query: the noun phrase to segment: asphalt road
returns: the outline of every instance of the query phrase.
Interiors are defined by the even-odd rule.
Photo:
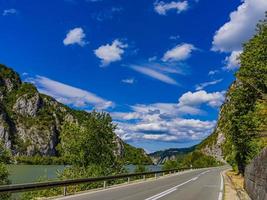
[[[220,173],[227,168],[221,167],[219,168],[211,168],[207,169],[195,170],[184,172],[173,175],[167,176],[152,180],[115,187],[97,191],[59,198],[61,200],[73,199],[74,200],[158,200],[156,199],[165,200],[222,200],[223,181]]]

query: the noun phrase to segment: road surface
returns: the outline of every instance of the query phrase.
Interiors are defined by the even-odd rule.
[[[184,172],[179,173],[174,175],[167,176],[152,180],[115,187],[102,190],[85,193],[59,198],[57,200],[159,200],[222,200],[223,182],[221,172],[227,168],[225,167],[220,167],[218,168],[214,168],[195,170]]]

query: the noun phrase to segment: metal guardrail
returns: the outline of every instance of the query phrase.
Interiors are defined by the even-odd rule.
[[[54,181],[35,183],[18,184],[6,185],[0,186],[0,193],[10,193],[21,192],[39,190],[52,188],[57,187],[64,187],[63,195],[66,195],[66,188],[67,186],[83,184],[88,183],[93,183],[97,182],[104,181],[103,187],[106,188],[107,184],[107,181],[127,178],[128,183],[130,183],[130,179],[131,177],[135,177],[142,176],[145,180],[147,175],[153,175],[153,173],[156,179],[159,174],[165,175],[165,173],[177,173],[175,172],[186,170],[192,168],[181,168],[179,169],[175,169],[156,171],[138,173],[122,174],[110,176],[94,177],[77,179],[65,180]]]

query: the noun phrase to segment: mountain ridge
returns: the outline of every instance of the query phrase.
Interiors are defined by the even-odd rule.
[[[47,95],[39,93],[36,87],[30,83],[22,82],[18,74],[4,65],[0,64],[0,138],[3,142],[5,147],[11,150],[14,156],[35,156],[37,155],[42,157],[51,156],[59,156],[57,147],[60,142],[59,136],[62,130],[63,124],[72,123],[79,125],[90,118],[90,113],[83,111],[73,109],[57,101],[53,98]],[[143,149],[137,148],[127,144],[114,134],[114,142],[116,145],[116,150],[114,154],[122,159],[126,163],[131,163],[135,164],[141,162],[148,163],[152,163],[152,162]],[[142,161],[137,161],[137,157]]]

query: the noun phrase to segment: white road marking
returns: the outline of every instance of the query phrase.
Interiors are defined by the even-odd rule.
[[[187,181],[173,187],[167,190],[153,196],[145,199],[146,200],[156,200],[171,193],[175,191],[180,187],[192,181],[195,181],[196,180],[202,175],[209,172],[211,170],[206,170],[208,171],[205,171],[201,173],[195,177]]]
[[[223,194],[224,182],[222,174],[220,172],[221,181],[220,188],[219,197],[218,195],[218,200],[222,200],[223,196]]]

